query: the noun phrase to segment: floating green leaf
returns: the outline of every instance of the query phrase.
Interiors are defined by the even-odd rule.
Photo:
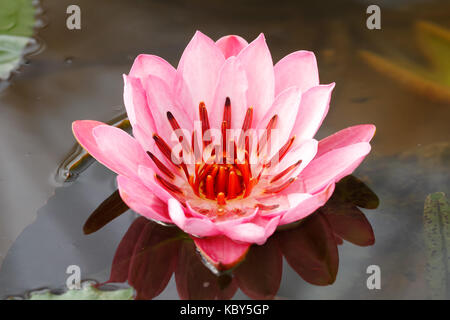
[[[112,291],[104,291],[97,289],[91,285],[85,285],[82,289],[76,290],[69,290],[62,294],[54,294],[49,290],[43,290],[34,292],[30,294],[29,300],[129,300],[133,299],[134,292],[132,288],[120,289]]]
[[[432,299],[444,299],[447,295],[448,286],[450,275],[450,208],[445,194],[441,192],[428,195],[425,201],[424,210],[424,230],[427,262],[426,267],[426,277],[431,293]]]
[[[12,71],[18,67],[22,59],[25,47],[32,41],[33,29],[35,25],[35,17],[36,11],[32,0],[0,0],[0,79],[7,79]]]

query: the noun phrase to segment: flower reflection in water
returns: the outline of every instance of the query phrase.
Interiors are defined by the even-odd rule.
[[[366,185],[353,176],[348,176],[339,182],[333,195],[327,203],[313,214],[301,221],[280,230],[262,246],[253,245],[242,262],[231,270],[220,272],[202,258],[191,238],[176,227],[162,225],[140,216],[131,225],[119,244],[113,260],[109,282],[128,282],[136,291],[136,299],[151,299],[161,294],[174,273],[177,290],[181,299],[231,299],[239,288],[249,297],[255,299],[272,299],[277,293],[281,282],[283,257],[299,276],[309,283],[322,286],[334,283],[338,272],[339,261],[338,246],[345,240],[359,246],[371,246],[375,240],[371,225],[359,208],[373,209],[378,206],[378,198]],[[108,222],[107,214],[114,216],[125,209],[113,199],[120,199],[114,195],[105,201],[86,223],[85,230],[96,230]]]

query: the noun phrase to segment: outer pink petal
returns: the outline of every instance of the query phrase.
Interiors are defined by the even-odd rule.
[[[204,101],[207,107],[211,107],[216,84],[221,67],[225,60],[224,56],[221,51],[212,40],[201,32],[197,31],[185,50],[180,60],[177,70],[177,76],[175,81],[176,91],[182,105],[191,107],[188,112],[197,112],[197,108],[200,102]],[[190,96],[191,101],[183,101]]]
[[[147,218],[168,223],[172,222],[169,217],[167,204],[155,196],[153,192],[139,182],[120,175],[117,178],[118,186],[121,198],[131,209]]]
[[[300,141],[313,138],[323,121],[328,111],[332,91],[335,85],[334,83],[327,85],[322,85],[316,86],[303,93],[302,99],[298,113],[299,114],[291,134],[296,136],[296,140]]]
[[[224,54],[225,58],[228,58],[232,56],[237,56],[242,49],[246,47],[249,44],[246,40],[239,36],[235,35],[229,35],[223,37],[216,41],[216,44],[222,52]]]
[[[303,181],[305,189],[309,193],[314,193],[330,183],[339,181],[343,177],[352,173],[354,169],[358,166],[371,149],[370,144],[366,142],[363,142],[333,150],[312,161],[302,172],[299,178]]]
[[[143,165],[151,166],[152,162],[139,143],[132,137],[124,131],[115,127],[107,125],[96,126],[92,131],[92,133],[101,152],[96,159],[116,173],[132,178],[137,178],[138,166]]]
[[[234,240],[244,242],[255,243],[260,245],[264,243],[267,239],[275,230],[278,224],[280,218],[278,215],[277,217],[265,218],[258,216],[250,222],[240,224],[232,226],[228,225],[222,226],[220,228],[223,233],[228,237]]]
[[[226,98],[229,97],[231,102],[231,109],[232,113],[231,120],[231,128],[241,128],[245,117],[246,109],[248,108],[247,101],[247,93],[248,85],[246,73],[239,62],[235,57],[227,59],[220,72],[219,79],[216,86],[213,105],[209,112],[209,119],[212,128],[221,128],[221,124],[223,120],[223,111]]]
[[[129,76],[135,77],[141,79],[143,79],[149,75],[157,76],[162,79],[172,88],[176,74],[175,68],[162,58],[154,55],[140,54],[136,58],[130,71]]]
[[[218,270],[226,270],[231,268],[244,259],[251,244],[249,243],[243,243],[234,241],[224,236],[216,236],[218,237],[197,238],[193,238],[195,244],[203,256]]]
[[[316,157],[319,157],[324,154],[334,149],[342,148],[343,147],[361,142],[369,142],[375,134],[376,128],[373,124],[365,124],[363,125],[358,125],[347,128],[337,132],[323,139],[319,142],[318,151]]]
[[[280,222],[281,217],[277,216],[269,218],[261,217],[261,216],[256,218],[253,222],[261,226],[265,229],[265,238],[264,242],[274,233]]]
[[[170,90],[167,85],[162,79],[152,76],[146,76],[143,80],[124,75],[124,100],[128,116],[133,128],[133,135],[145,151],[150,151],[154,154],[167,166],[172,168],[171,164],[166,162],[165,158],[155,144],[153,138],[153,134],[162,131],[160,134],[170,143],[170,136],[171,130],[165,113],[169,110],[175,112]],[[178,118],[185,120],[185,116],[178,114]],[[146,84],[148,92],[145,91],[142,83]],[[169,135],[169,139],[166,139],[165,135]],[[158,125],[155,125],[155,120],[157,120]],[[151,167],[156,170],[155,166]],[[147,103],[148,98],[149,104]]]
[[[279,224],[282,225],[290,223],[297,221],[306,217],[325,204],[331,196],[333,192],[335,187],[334,183],[330,183],[329,185],[320,192],[313,195],[309,197],[304,195],[305,194],[298,196],[294,194],[290,195],[290,201],[296,206],[289,210],[282,216]]]
[[[196,236],[203,237],[207,237],[219,235],[220,233],[215,226],[213,222],[206,218],[205,219],[197,218],[187,218],[180,203],[175,199],[173,198],[168,201],[169,210],[169,214],[172,221],[181,229],[187,233]]]
[[[246,72],[249,86],[247,96],[247,102],[249,106],[254,108],[253,119],[254,123],[259,123],[269,109],[273,102],[274,98],[275,87],[274,72],[272,58],[263,34],[261,34],[239,53],[237,57],[241,63]]]
[[[156,129],[155,122],[151,112],[147,103],[147,98],[146,93],[141,83],[140,79],[125,75],[123,75],[124,85],[124,102],[128,117],[133,128],[139,125],[147,134],[151,135]]]
[[[292,86],[296,86],[300,88],[303,93],[312,87],[319,85],[319,77],[316,59],[314,53],[309,51],[298,51],[290,54],[281,59],[274,67],[275,77],[275,93],[276,95],[287,88]]]
[[[109,167],[108,159],[104,157],[102,152],[97,144],[96,140],[92,133],[92,131],[95,127],[100,126],[106,125],[105,123],[97,121],[89,120],[79,120],[72,123],[72,130],[74,135],[76,139],[83,148],[92,156],[98,160],[102,159],[103,164]]]
[[[265,236],[265,230],[264,228],[253,223],[250,222],[248,223],[239,224],[230,228],[231,227],[226,227],[221,230],[226,236],[234,240],[244,242],[261,244],[265,242],[267,238]]]

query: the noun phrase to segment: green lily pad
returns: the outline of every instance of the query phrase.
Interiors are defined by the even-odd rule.
[[[134,292],[132,288],[120,289],[112,291],[103,291],[96,288],[90,284],[84,286],[78,290],[68,290],[62,294],[54,294],[49,290],[43,290],[34,292],[30,294],[29,300],[132,300],[134,296]]]
[[[0,0],[0,79],[3,80],[8,78],[11,72],[20,65],[26,46],[31,42],[35,40],[32,37],[34,28],[36,21],[35,19],[36,9],[33,4],[33,0]]]
[[[424,208],[424,231],[427,261],[426,268],[426,277],[430,290],[432,299],[444,299],[447,294],[447,285],[450,274],[450,207],[444,193],[439,192],[431,194],[426,198]]]

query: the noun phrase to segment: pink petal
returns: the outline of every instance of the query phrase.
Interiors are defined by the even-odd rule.
[[[303,93],[312,87],[319,85],[319,79],[317,63],[314,53],[309,51],[298,51],[290,54],[281,59],[274,67],[275,79],[275,94],[278,94],[287,88],[292,86],[296,86],[300,88]]]
[[[156,128],[154,119],[147,103],[146,93],[139,79],[124,75],[123,74],[124,86],[124,102],[128,117],[133,128],[138,125],[149,135],[150,135],[156,131]]]
[[[241,290],[249,297],[253,299],[273,299],[278,291],[281,282],[282,272],[282,254],[277,244],[274,240],[270,240],[263,246],[252,246],[243,263],[239,265],[233,273]]]
[[[155,172],[150,168],[152,167],[144,166],[139,166],[138,169],[138,176],[140,180],[145,186],[153,192],[155,196],[162,200],[162,201],[167,203],[173,196],[163,187],[155,180]]]
[[[309,197],[302,194],[292,194],[288,196],[289,201],[294,206],[290,209],[282,216],[280,221],[280,225],[291,223],[297,221],[306,217],[325,204],[331,196],[333,192],[335,187],[334,183],[330,183],[329,185],[320,192],[312,195]]]
[[[97,159],[102,158],[104,162],[101,162],[104,164],[108,162],[108,159],[104,157],[91,131],[96,127],[101,126],[107,125],[101,122],[90,120],[79,120],[72,123],[72,129],[74,136],[80,145],[92,156]]]
[[[146,187],[141,183],[126,177],[118,175],[117,181],[121,198],[132,210],[149,219],[170,223],[172,222],[169,216],[168,211],[167,204],[155,196],[153,192]]]
[[[160,57],[154,55],[140,54],[136,58],[130,71],[129,76],[138,78],[143,79],[149,75],[157,76],[162,79],[172,88],[176,74],[175,68],[166,61]]]
[[[199,218],[194,218],[186,217],[185,213],[180,203],[175,199],[173,198],[168,201],[169,210],[169,214],[172,221],[181,229],[187,233],[195,236],[202,237],[206,237],[215,236],[220,234],[212,221],[207,218],[203,219]]]
[[[334,149],[342,148],[343,147],[361,142],[369,142],[375,134],[376,128],[373,124],[365,124],[363,125],[358,125],[346,128],[331,135],[321,140],[319,143],[318,151],[316,157],[319,157],[324,154]]]
[[[369,152],[371,148],[369,143],[365,142],[361,142],[341,148],[332,150],[318,158],[314,159],[302,172],[299,177],[303,182],[307,192],[310,193],[314,193],[330,183],[339,181],[343,177],[351,174]]]
[[[235,35],[229,35],[223,37],[216,41],[216,44],[220,50],[221,50],[225,57],[227,59],[232,56],[237,56],[242,49],[246,47],[249,44],[246,40],[239,36]]]
[[[270,154],[273,155],[285,144],[290,137],[290,134],[296,121],[302,95],[300,89],[295,87],[290,87],[278,95],[275,99],[272,105],[262,120],[257,125],[257,129],[265,129],[267,126],[270,120],[274,115],[278,115],[276,126],[271,133],[271,141],[267,145],[268,148],[270,143]]]
[[[280,216],[270,217],[272,218],[267,218],[260,216],[259,215],[253,222],[261,226],[265,229],[265,236],[266,240],[275,232],[280,222],[281,218]]]
[[[274,98],[275,87],[274,72],[272,58],[263,34],[261,34],[239,53],[237,57],[245,70],[247,75],[248,83],[247,102],[248,106],[254,108],[253,119],[253,123],[258,124],[272,105]]]
[[[276,228],[278,224],[280,217],[278,216],[268,218],[257,216],[250,222],[244,223],[236,225],[217,225],[221,232],[228,237],[236,241],[260,244],[260,245],[264,243],[270,235],[272,235]]]
[[[296,120],[292,134],[296,136],[296,140],[300,141],[313,138],[320,126],[328,111],[332,91],[335,85],[334,83],[327,85],[322,85],[316,86],[303,93],[301,102],[298,113],[299,115]]]
[[[293,170],[285,175],[280,181],[286,181],[290,177],[296,177],[314,158],[316,156],[318,144],[317,140],[313,139],[308,139],[310,140],[306,140],[292,150],[290,150],[280,162],[272,164],[270,168],[270,175],[275,175],[285,170],[289,167],[295,164],[301,160],[302,162]]]
[[[224,106],[226,98],[229,97],[231,102],[231,109],[232,113],[231,120],[231,128],[242,128],[242,126],[248,106],[246,97],[248,86],[247,79],[245,71],[235,57],[228,58],[221,69],[215,92],[212,108],[209,110],[209,118],[212,128],[221,128],[221,126],[223,119]]]
[[[210,38],[198,31],[197,31],[183,53],[177,69],[177,74],[175,82],[177,96],[181,97],[180,100],[181,105],[189,107],[188,112],[193,112],[198,113],[197,109],[200,102],[205,102],[206,106],[210,108],[212,104],[216,84],[220,70],[225,60],[224,56],[221,51]],[[182,101],[190,97],[190,101]]]
[[[225,227],[222,231],[226,236],[234,240],[243,242],[263,244],[266,240],[264,228],[253,223],[242,223],[244,224],[239,224],[231,228]]]
[[[149,108],[155,121],[156,129],[153,133],[158,133],[170,146],[178,142],[177,135],[173,134],[173,130],[167,118],[167,112],[171,112],[179,124],[180,128],[190,130],[192,127],[192,115],[188,116],[184,110],[178,106],[173,97],[172,87],[170,87],[160,78],[150,75],[142,80],[147,96],[147,100]],[[141,122],[139,121],[140,126],[142,127]],[[144,121],[144,118],[139,120]]]
[[[137,170],[139,165],[152,165],[148,156],[138,142],[132,137],[124,131],[115,127],[107,125],[101,125],[96,127],[91,131],[100,150],[100,153],[96,159],[116,173],[132,178],[137,178]]]
[[[230,269],[243,260],[248,251],[250,244],[248,243],[236,242],[224,236],[215,236],[217,237],[197,238],[193,238],[195,244],[201,253],[207,260],[210,263],[219,271]]]

